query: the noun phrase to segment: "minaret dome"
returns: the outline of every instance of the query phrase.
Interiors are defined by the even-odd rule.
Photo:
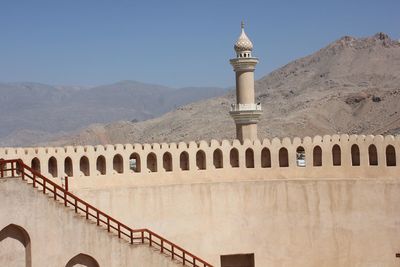
[[[234,46],[234,48],[237,54],[237,57],[251,57],[251,52],[253,49],[253,45],[251,41],[246,34],[244,28],[244,23],[242,20],[241,27],[241,33],[239,37]]]

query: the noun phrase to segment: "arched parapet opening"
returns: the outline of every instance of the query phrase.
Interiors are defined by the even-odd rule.
[[[213,162],[214,168],[219,169],[219,168],[223,168],[223,154],[221,150],[221,149],[218,148],[214,150],[213,155]]]
[[[353,144],[351,147],[351,165],[354,166],[360,166],[360,161],[361,163],[360,156],[360,150],[358,145],[357,144]]]
[[[88,157],[84,156],[83,155],[80,159],[79,163],[79,167],[81,174],[81,175],[86,176],[90,176],[90,166]]]
[[[93,257],[86,254],[80,253],[72,258],[68,261],[65,267],[83,266],[88,267],[97,267],[101,266],[99,264]]]
[[[271,168],[272,164],[271,163],[271,153],[269,148],[265,147],[261,150],[261,167],[264,168]]]
[[[299,167],[306,167],[307,164],[306,159],[306,152],[303,146],[298,146],[296,149],[296,165]]]
[[[41,171],[41,163],[38,157],[34,157],[31,161],[31,168],[36,171],[40,173]]]
[[[394,146],[390,144],[388,145],[387,145],[385,150],[386,162],[386,166],[391,167],[395,166],[397,165],[396,158],[396,151]]]
[[[231,147],[230,154],[230,166],[233,168],[238,168],[239,166],[239,152],[237,148],[233,147],[232,149]]]
[[[148,172],[157,172],[158,168],[157,163],[157,157],[155,153],[153,152],[152,152],[148,154],[146,159],[147,167]]]
[[[254,150],[251,148],[247,148],[245,151],[245,164],[246,168],[253,168],[255,167],[254,158]]]
[[[57,159],[53,156],[49,158],[48,163],[48,173],[54,178],[56,178],[58,176],[58,172]]]
[[[189,160],[189,153],[185,151],[182,151],[180,154],[179,161],[180,159],[180,169],[183,171],[188,171],[190,167]]]
[[[332,157],[332,162],[333,166],[341,166],[342,162],[341,157],[341,149],[339,145],[337,144],[336,144],[332,146],[332,151],[331,149]]]
[[[313,152],[313,165],[314,167],[318,167],[322,166],[322,151],[321,146],[317,145],[315,147],[314,145]]]
[[[69,156],[64,159],[64,171],[65,175],[69,176],[70,177],[74,176],[73,175],[73,164],[72,160]]]
[[[173,171],[173,165],[172,154],[169,152],[165,152],[163,155],[163,168],[166,172],[170,172]]]
[[[202,150],[201,149],[196,152],[196,166],[198,170],[206,170],[207,166],[206,161],[206,153]]]
[[[9,225],[3,228],[0,232],[0,243],[4,240],[8,238],[14,239],[18,241],[24,246],[25,250],[25,266],[27,267],[31,267],[32,265],[31,248],[31,242],[30,237],[27,231],[22,227],[18,225],[13,224],[9,224]]]
[[[114,154],[113,161],[113,170],[118,174],[122,174],[124,170],[123,163],[123,158],[121,154],[116,154],[115,156]]]
[[[103,155],[99,155],[96,159],[96,170],[99,175],[106,175],[107,170],[106,167],[106,160],[104,156]]]
[[[289,156],[288,151],[285,147],[281,147],[279,150],[279,167],[289,167]]]
[[[378,166],[378,153],[377,148],[374,144],[370,144],[368,148],[368,154],[369,166]]]
[[[134,172],[136,173],[140,173],[141,171],[141,156],[137,153],[135,152],[131,154],[129,158],[129,169]]]

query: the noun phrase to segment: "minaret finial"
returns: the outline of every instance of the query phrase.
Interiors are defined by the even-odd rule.
[[[244,21],[242,19],[241,24],[241,29],[244,29]]]

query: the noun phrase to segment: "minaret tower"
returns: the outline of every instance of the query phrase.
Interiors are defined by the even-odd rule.
[[[255,67],[258,62],[258,58],[252,57],[253,44],[247,36],[244,30],[244,24],[242,21],[241,26],[241,33],[237,41],[234,46],[236,53],[236,58],[229,60],[236,74],[236,104],[232,104],[230,114],[234,120],[236,125],[236,138],[242,142],[246,139],[248,139],[252,141],[257,139],[257,124],[260,118],[262,111],[260,103],[254,104],[255,97],[254,82],[254,73]]]

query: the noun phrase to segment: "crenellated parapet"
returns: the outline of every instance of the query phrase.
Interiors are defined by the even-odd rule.
[[[0,148],[0,158],[9,159],[19,158],[35,169],[50,177],[59,178],[65,176],[73,177],[77,181],[81,179],[95,179],[102,177],[101,181],[118,177],[125,179],[137,177],[151,177],[154,182],[168,176],[171,182],[175,179],[190,179],[194,177],[204,177],[209,180],[228,179],[276,179],[285,178],[289,179],[312,178],[318,179],[327,178],[362,178],[397,177],[400,169],[400,136],[364,135],[347,135],[343,134],[298,138],[277,138],[251,141],[246,139],[242,144],[239,140],[217,140],[192,142],[140,144],[124,144],[88,146],[46,147],[20,148]]]

